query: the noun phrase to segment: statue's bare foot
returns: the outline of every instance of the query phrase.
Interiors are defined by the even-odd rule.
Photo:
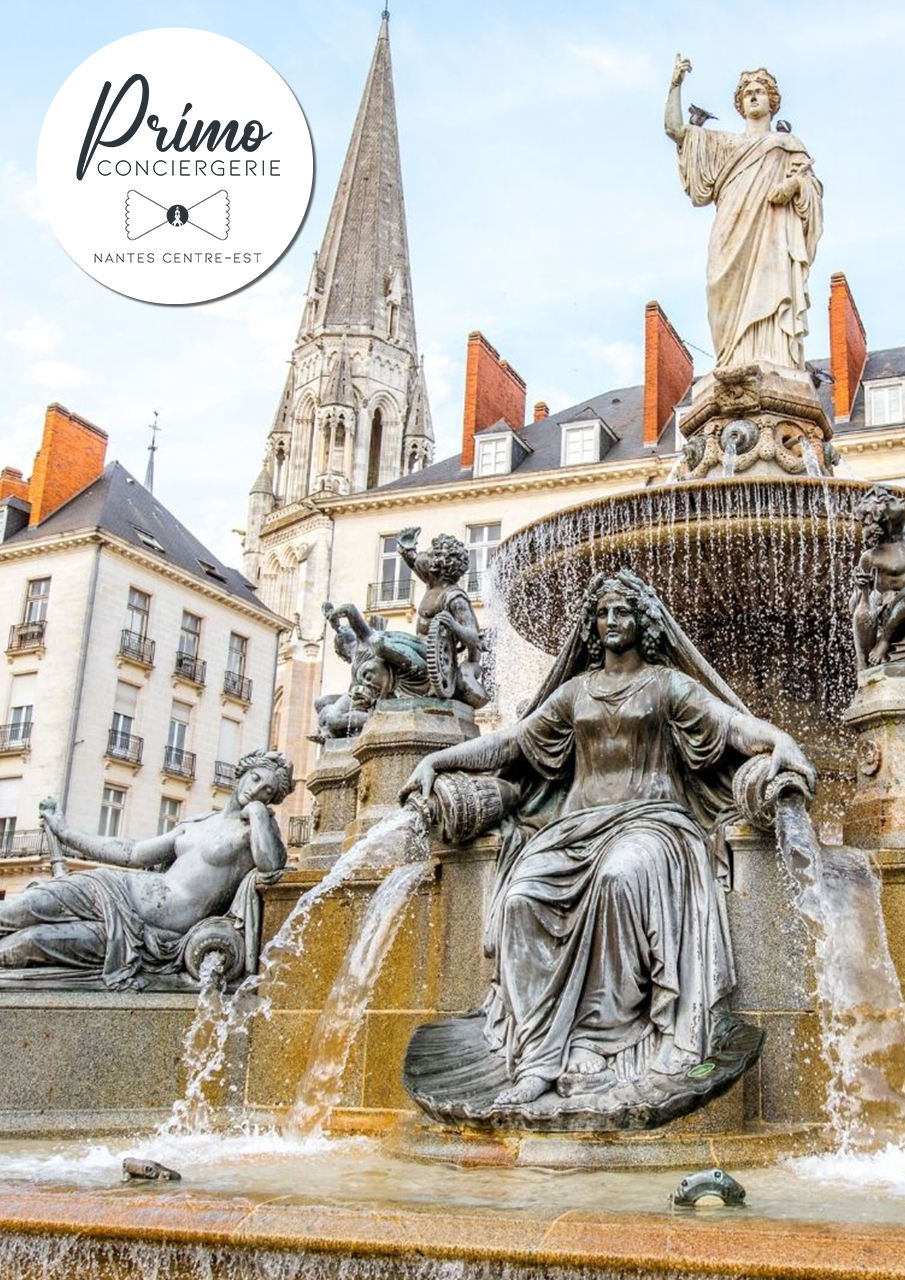
[[[511,1088],[502,1091],[494,1100],[494,1107],[502,1107],[526,1105],[535,1101],[550,1089],[549,1081],[542,1077],[531,1075],[527,1075]]]
[[[616,1077],[605,1056],[585,1048],[573,1048],[570,1053],[566,1072],[557,1080],[556,1089],[560,1096],[564,1097],[605,1087],[615,1082]]]
[[[605,1070],[607,1066],[606,1056],[586,1048],[575,1047],[570,1050],[566,1073],[567,1075],[578,1074],[595,1074]]]
[[[885,642],[881,641],[874,646],[869,655],[868,662],[870,666],[875,666],[880,665],[886,660],[888,652],[888,646]]]

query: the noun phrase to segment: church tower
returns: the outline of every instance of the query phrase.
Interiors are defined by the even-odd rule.
[[[395,107],[388,17],[385,13],[322,244],[313,264],[301,320],[286,381],[267,440],[264,466],[272,481],[274,507],[286,506],[319,493],[349,494],[384,484],[432,461],[434,442],[422,364],[418,356]],[[249,508],[249,541],[254,545],[262,506],[257,484]]]

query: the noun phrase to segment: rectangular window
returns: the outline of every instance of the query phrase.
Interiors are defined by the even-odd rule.
[[[164,796],[161,799],[157,834],[162,835],[172,831],[181,821],[182,801]]]
[[[511,468],[510,461],[511,440],[507,437],[494,439],[478,440],[475,473],[479,477],[509,473]]]
[[[151,598],[149,594],[133,587],[129,591],[126,620],[126,629],[144,639],[147,635]]]
[[[901,381],[866,386],[867,406],[867,425],[876,426],[901,423],[905,417],[903,410],[903,385]]]
[[[227,663],[227,671],[239,677],[244,677],[247,659],[248,639],[235,633],[230,633]]]
[[[568,427],[563,429],[562,465],[568,466],[585,464],[599,461],[600,448],[599,437],[599,424],[593,423],[588,425]]]
[[[101,810],[98,831],[101,836],[119,836],[122,826],[122,818],[127,794],[124,789],[110,786],[103,789]]]
[[[15,833],[22,781],[21,777],[0,779],[0,851],[7,852],[11,849]]]
[[[492,563],[493,557],[501,539],[501,522],[469,526],[466,539],[469,559],[468,590],[470,594],[480,594],[485,580],[486,573]]]
[[[201,625],[201,618],[187,611],[183,611],[179,645],[179,653],[190,659],[195,659],[199,656]]]
[[[23,621],[26,625],[41,623],[46,619],[51,579],[48,577],[29,581],[27,587],[25,609]]]
[[[395,602],[406,602],[411,598],[412,570],[397,552],[397,535],[385,535],[380,538],[379,555],[379,576],[377,599],[377,604],[391,604]]]
[[[122,681],[117,682],[112,721],[112,729],[117,738],[128,738],[133,732],[139,691],[137,687]],[[128,742],[124,742],[118,745],[128,746]]]
[[[224,716],[221,720],[218,746],[217,759],[223,763],[235,764],[238,759],[239,725],[236,721]]]
[[[30,673],[12,677],[8,719],[7,723],[10,727],[10,745],[18,741],[27,743],[32,720],[37,677],[35,673]]]
[[[171,748],[180,751],[187,750],[188,733],[192,709],[190,704],[174,700],[172,706],[167,745]]]

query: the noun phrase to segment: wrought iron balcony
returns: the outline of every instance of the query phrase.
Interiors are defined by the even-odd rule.
[[[32,830],[15,831],[0,835],[0,858],[36,857],[45,856],[48,852],[45,832],[41,828]]]
[[[287,843],[291,847],[300,847],[309,843],[313,834],[313,823],[311,814],[289,818]]]
[[[8,653],[28,651],[43,648],[45,639],[46,627],[46,620],[32,622],[25,622],[13,625],[10,630],[8,649]]]
[[[10,754],[27,750],[30,745],[33,722],[29,720],[22,722],[0,726],[0,753]]]
[[[195,779],[196,753],[168,746],[164,750],[164,772],[171,776],[188,780]]]
[[[481,600],[485,594],[489,580],[489,574],[487,570],[480,570],[478,571],[470,571],[467,576],[466,589],[470,598],[477,600]]]
[[[204,686],[206,678],[206,662],[184,652],[177,650],[175,661],[174,674],[185,680],[198,686]]]
[[[414,578],[406,582],[400,582],[389,580],[369,584],[367,595],[367,610],[373,612],[393,608],[403,608],[412,604],[414,597]]]
[[[224,676],[224,693],[240,701],[247,703],[251,701],[252,693],[252,681],[239,673],[227,669]]]
[[[108,734],[108,741],[106,753],[107,757],[138,766],[142,761],[143,741],[141,737],[122,732],[111,728]]]
[[[231,790],[235,784],[236,778],[236,766],[227,762],[219,761],[215,761],[214,766],[214,785],[225,790]]]
[[[124,629],[121,634],[121,639],[119,652],[121,656],[142,666],[150,668],[154,665],[155,642],[148,639],[140,633]]]

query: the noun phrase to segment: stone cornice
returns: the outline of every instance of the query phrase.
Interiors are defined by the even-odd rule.
[[[877,452],[905,447],[905,430],[901,429],[892,432],[886,428],[853,432],[833,437],[833,443],[841,455],[856,453]]]
[[[149,570],[200,593],[237,612],[264,624],[275,631],[292,629],[294,623],[261,607],[257,609],[249,602],[231,593],[219,590],[185,571],[107,532],[95,528],[46,537],[0,547],[0,563],[99,544]]]

